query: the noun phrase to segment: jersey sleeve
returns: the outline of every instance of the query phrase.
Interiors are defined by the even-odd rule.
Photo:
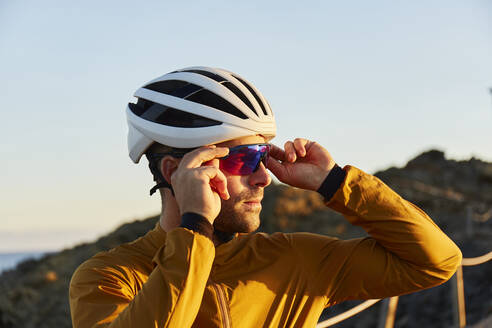
[[[144,284],[139,288],[134,276],[139,274],[128,267],[119,263],[117,258],[111,257],[91,259],[78,268],[72,278],[70,286],[70,303],[73,327],[78,328],[101,327],[190,327],[193,323],[199,309],[215,255],[215,249],[212,241],[204,235],[182,228],[177,228],[167,234],[165,245],[158,250],[153,259],[155,267]]]
[[[348,240],[341,240],[324,236],[304,233],[298,234],[290,241],[314,284],[313,289],[316,293],[322,293],[326,298],[326,305],[331,305],[350,299],[368,299],[381,298],[409,293],[441,284],[451,277],[460,263],[462,256],[459,249],[421,209],[401,197],[377,178],[351,166],[344,167],[346,177],[327,205],[345,216],[348,221],[365,229],[371,237]]]

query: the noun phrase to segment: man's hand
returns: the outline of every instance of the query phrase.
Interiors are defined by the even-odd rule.
[[[272,144],[269,160],[268,159],[267,168],[282,182],[292,186],[304,189],[316,191],[320,186],[331,170],[335,166],[335,162],[327,150],[315,142],[300,138],[296,138],[293,142],[289,141],[285,143],[284,150]]]
[[[181,215],[187,212],[191,212],[199,214],[203,216],[212,224],[219,213],[221,208],[221,198],[226,200],[230,198],[227,188],[227,181],[225,175],[219,170],[217,158],[226,156],[230,152],[228,148],[212,146],[205,146],[184,155],[178,167],[171,176],[171,182],[175,196]]]

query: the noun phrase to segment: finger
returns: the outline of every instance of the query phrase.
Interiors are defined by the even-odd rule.
[[[181,161],[180,165],[187,168],[194,168],[199,167],[205,162],[212,160],[216,158],[220,158],[226,156],[229,152],[229,148],[225,147],[217,147],[214,145],[208,146],[199,148],[191,152],[186,154]]]
[[[286,159],[286,155],[285,151],[281,148],[273,144],[271,144],[271,147],[269,153],[269,157],[271,157],[280,161],[285,161]]]
[[[200,171],[200,174],[203,174],[208,179],[207,183],[208,182],[213,191],[217,192],[221,198],[226,200],[230,198],[227,188],[227,179],[223,172],[218,169],[218,168],[210,166],[203,166],[196,169]]]
[[[219,168],[220,164],[219,159],[215,158],[215,159],[210,160],[203,163],[202,164],[201,166],[212,166],[218,168]]]
[[[296,158],[296,154],[294,145],[292,141],[288,141],[284,144],[284,148],[286,153],[287,158],[286,156],[288,162],[295,162]]]
[[[306,149],[305,147],[309,140],[301,138],[296,138],[294,141],[294,146],[298,156],[303,157],[306,155]]]
[[[230,198],[227,187],[227,179],[223,172],[218,169],[217,170],[217,175],[213,178],[210,181],[212,187],[219,195],[222,199],[226,200]]]
[[[287,171],[283,164],[282,164],[277,160],[274,158],[269,158],[268,162],[267,163],[267,168],[282,182],[284,181],[287,174]]]
[[[272,146],[269,152],[269,156],[270,156],[280,161],[286,161],[287,159],[287,155],[283,148],[277,146],[273,144],[270,145]]]

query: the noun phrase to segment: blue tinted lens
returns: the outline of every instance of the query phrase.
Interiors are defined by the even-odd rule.
[[[220,168],[231,174],[240,175],[249,175],[258,169],[259,165],[262,160],[266,163],[266,161],[270,147],[268,144],[257,144],[253,145],[243,145],[232,148],[229,151],[229,155],[221,159],[220,160]]]

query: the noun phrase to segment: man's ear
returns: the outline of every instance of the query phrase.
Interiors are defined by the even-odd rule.
[[[168,184],[171,185],[171,176],[173,173],[177,168],[179,164],[179,159],[177,159],[171,156],[165,156],[161,161],[160,166],[160,170],[162,175]]]

